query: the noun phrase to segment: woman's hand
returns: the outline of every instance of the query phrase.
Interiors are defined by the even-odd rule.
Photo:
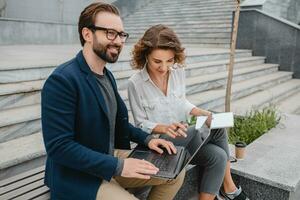
[[[212,114],[210,111],[207,115],[208,119],[207,117],[205,124],[206,122],[206,124],[210,129],[212,118]]]
[[[164,133],[171,137],[171,138],[182,137],[187,137],[186,131],[187,133],[187,126],[189,126],[185,123],[175,122],[177,123],[173,123],[169,125],[165,125],[164,128],[163,133]]]

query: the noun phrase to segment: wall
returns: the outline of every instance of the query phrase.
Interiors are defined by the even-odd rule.
[[[258,10],[251,9],[247,10],[241,10],[239,23],[237,43],[237,48],[242,49],[252,49],[255,56],[266,56],[267,63],[276,63],[280,64],[280,70],[294,72],[294,78],[300,78],[300,27],[290,22],[271,15]]]
[[[259,9],[270,14],[286,19],[294,23],[299,24],[300,22],[300,1],[298,0],[245,0],[241,5],[242,8],[252,8]]]

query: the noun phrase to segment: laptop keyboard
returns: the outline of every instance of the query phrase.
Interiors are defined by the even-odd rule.
[[[167,153],[165,153],[161,155],[157,154],[153,155],[153,156],[150,160],[150,162],[154,164],[155,166],[159,168],[160,171],[169,171],[170,165],[169,167],[169,163],[174,159],[174,156],[166,154]]]

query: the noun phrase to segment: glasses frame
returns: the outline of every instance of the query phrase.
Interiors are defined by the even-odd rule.
[[[122,41],[123,42],[127,42],[125,41],[129,38],[129,34],[123,31],[120,32],[114,29],[108,28],[92,25],[87,27],[93,31],[93,32],[97,30],[101,30],[106,32],[106,38],[111,41],[115,40],[117,37],[118,35]],[[115,36],[114,37],[110,37],[109,32],[110,31],[115,32]]]

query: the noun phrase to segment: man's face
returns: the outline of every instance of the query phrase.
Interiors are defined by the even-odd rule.
[[[115,63],[118,59],[120,53],[124,44],[124,40],[123,42],[119,35],[114,39],[113,40],[109,37],[111,39],[108,39],[107,34],[110,34],[105,30],[96,30],[93,35],[93,39],[92,46],[94,53],[103,60],[109,63]],[[102,12],[97,14],[95,22],[95,26],[110,29],[119,32],[123,32],[124,30],[122,22],[120,17],[114,14],[106,12]]]

